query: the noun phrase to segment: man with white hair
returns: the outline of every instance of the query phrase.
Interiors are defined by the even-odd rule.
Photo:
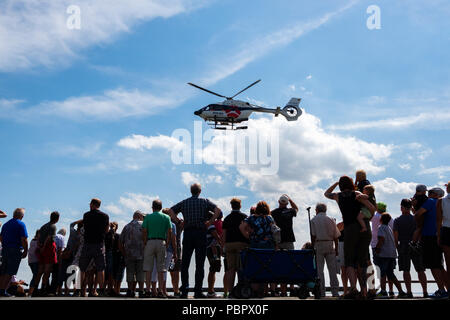
[[[28,253],[28,242],[27,240],[28,236],[26,226],[21,220],[23,219],[25,211],[23,208],[17,208],[13,214],[13,218],[11,219],[3,225],[0,236],[0,240],[2,244],[2,254],[0,270],[0,297],[9,297],[10,295],[5,292],[12,276],[16,275],[20,265],[21,259],[26,258]]]
[[[332,295],[334,297],[338,297],[339,284],[337,276],[337,270],[336,256],[338,256],[338,240],[340,233],[336,225],[336,221],[326,215],[327,207],[324,203],[318,203],[315,208],[316,216],[311,221],[311,225],[312,243],[316,251],[317,267],[321,289],[321,296],[325,296],[324,269],[325,260],[328,268]]]

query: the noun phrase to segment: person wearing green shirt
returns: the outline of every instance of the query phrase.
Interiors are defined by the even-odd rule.
[[[172,236],[171,227],[172,229],[171,221],[169,216],[161,212],[162,208],[162,202],[159,200],[153,200],[152,207],[153,213],[145,216],[142,226],[143,230],[143,239],[145,244],[144,255],[143,269],[146,273],[146,277],[147,291],[151,284],[151,277],[156,259],[156,266],[158,274],[158,285],[161,292],[162,285],[164,281],[164,273],[167,272],[165,265],[166,253],[166,247]]]

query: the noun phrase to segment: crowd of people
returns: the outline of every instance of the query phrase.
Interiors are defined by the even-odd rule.
[[[294,219],[299,211],[296,204],[286,193],[280,196],[277,209],[271,210],[266,201],[260,201],[246,214],[241,211],[241,199],[235,198],[230,200],[231,212],[224,217],[222,210],[210,200],[200,197],[202,187],[195,182],[190,189],[192,196],[166,209],[159,199],[152,202],[152,213],[134,212],[132,220],[118,234],[118,223],[109,221],[109,216],[100,210],[102,200],[95,198],[90,201],[90,210],[79,220],[71,223],[68,239],[65,244],[66,229],[56,230],[60,215],[57,211],[51,213],[49,221],[38,229],[29,244],[27,229],[23,221],[26,209],[20,208],[15,210],[11,219],[2,226],[1,235],[0,297],[19,296],[108,296],[121,297],[121,283],[125,276],[127,284],[126,297],[188,298],[189,290],[189,267],[195,251],[195,275],[194,298],[213,298],[218,296],[215,291],[216,275],[224,265],[223,297],[230,297],[242,265],[240,254],[246,248],[281,250],[295,250]],[[430,269],[438,289],[431,297],[448,298],[450,271],[450,184],[446,184],[447,194],[440,188],[427,189],[426,185],[418,185],[411,199],[402,199],[400,205],[401,215],[393,221],[383,202],[376,202],[375,189],[367,179],[364,170],[358,170],[355,180],[345,175],[326,190],[324,197],[336,201],[343,218],[339,223],[327,215],[327,205],[319,202],[315,208],[316,215],[310,221],[311,243],[305,243],[301,249],[314,249],[320,283],[320,294],[325,297],[324,265],[327,265],[332,296],[350,299],[364,299],[393,296],[393,285],[397,287],[398,297],[412,298],[410,268],[413,263],[423,290],[423,297],[428,297],[428,285],[425,270]],[[271,283],[266,285],[254,285],[254,291],[259,298],[266,295],[286,297],[296,291],[293,285]],[[32,274],[29,285],[16,277],[20,263],[26,257]],[[207,295],[202,292],[206,258],[209,263]],[[378,270],[381,290],[377,291],[370,283]],[[394,272],[397,262],[404,279],[404,287],[398,280]],[[173,294],[168,294],[166,282],[168,272],[171,278]],[[341,275],[343,291],[341,296],[337,274]],[[8,216],[0,210],[0,219]],[[79,272],[79,279],[70,276]],[[448,270],[444,269],[443,256]],[[72,283],[80,283],[72,289]]]

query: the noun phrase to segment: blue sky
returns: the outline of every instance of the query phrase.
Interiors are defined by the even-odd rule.
[[[158,197],[168,206],[187,196],[189,183],[200,180],[204,187],[204,195],[213,199],[227,212],[230,196],[242,196],[246,210],[259,199],[266,199],[273,207],[280,194],[287,193],[303,207],[325,200],[322,195],[325,188],[343,174],[353,175],[356,169],[366,169],[377,190],[377,198],[388,203],[388,210],[397,217],[401,198],[413,195],[415,184],[421,182],[430,186],[442,185],[450,177],[450,146],[447,142],[450,105],[449,3],[445,1],[326,1],[204,1],[200,0],[140,1],[47,0],[21,1],[6,0],[0,3],[0,143],[3,152],[0,170],[0,208],[9,214],[17,207],[26,207],[25,221],[31,233],[47,221],[49,212],[56,210],[62,213],[61,227],[82,216],[93,196],[103,199],[103,209],[123,226],[130,218],[134,209],[148,210],[152,199]],[[280,170],[273,176],[259,175],[261,166],[217,165],[174,165],[170,158],[175,141],[170,138],[175,129],[193,130],[195,117],[192,111],[220,99],[185,85],[194,82],[226,95],[232,94],[259,78],[262,82],[238,97],[243,100],[270,106],[284,106],[291,97],[301,97],[304,114],[295,124],[268,116],[253,115],[248,131],[255,133],[276,132],[280,138]],[[369,30],[366,25],[368,5],[379,5],[381,12],[381,29]],[[66,8],[72,4],[80,7],[81,30],[68,30]],[[226,138],[220,136],[205,145],[205,161],[231,156],[234,152],[216,153],[215,144]],[[300,245],[308,239],[305,215],[298,217],[295,226]],[[339,218],[336,206],[329,202],[331,214]]]

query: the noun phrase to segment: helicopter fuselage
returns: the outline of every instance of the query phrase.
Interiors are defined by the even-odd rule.
[[[202,118],[206,121],[221,122],[228,122],[239,123],[247,120],[255,108],[248,103],[243,101],[235,100],[227,100],[209,105],[194,112],[194,114]]]

